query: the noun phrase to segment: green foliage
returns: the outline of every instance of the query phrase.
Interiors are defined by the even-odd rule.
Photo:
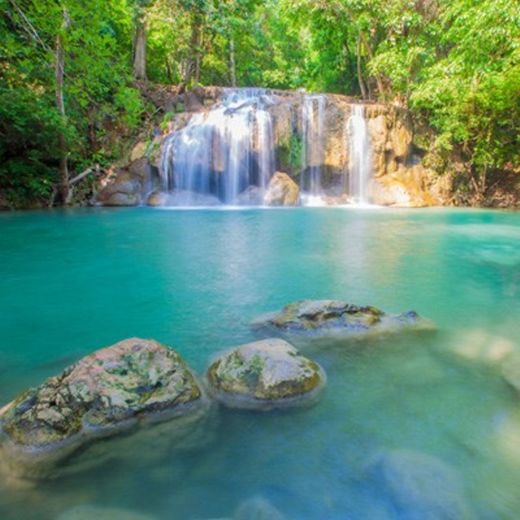
[[[163,132],[167,130],[169,125],[172,120],[174,116],[174,112],[166,112],[164,115],[160,124],[160,127]]]
[[[90,0],[83,2],[69,0],[58,3],[26,0],[0,0],[0,175],[0,181],[5,197],[14,205],[46,203],[57,179],[58,162],[61,153],[58,138],[61,133],[65,136],[69,168],[72,173],[96,162],[106,163],[115,156],[106,142],[108,134],[116,128],[124,132],[138,127],[143,113],[143,104],[139,91],[131,86],[130,70],[132,33],[132,14],[125,0]],[[62,37],[64,52],[64,98],[66,119],[62,120],[56,107],[56,89],[54,72],[57,35]],[[64,28],[64,17],[69,21]]]
[[[489,170],[512,169],[519,163],[520,79],[520,6],[509,0],[105,0],[45,2],[38,0],[0,0],[0,186],[14,204],[47,198],[56,179],[60,152],[58,135],[65,135],[69,167],[73,173],[95,162],[108,163],[117,156],[120,139],[112,138],[139,130],[146,108],[140,93],[132,81],[133,42],[138,24],[147,28],[147,74],[150,81],[185,85],[231,85],[279,88],[301,88],[363,96],[408,106],[421,126],[430,130],[427,139],[416,140],[431,153],[432,162],[444,168],[454,156],[466,163],[472,179],[482,179]],[[65,64],[64,93],[66,119],[61,119],[55,103],[55,48],[58,35],[63,40]],[[281,145],[282,160],[293,171],[300,171],[301,143],[292,140]],[[165,128],[172,115],[167,114],[161,126]],[[70,22],[64,25],[64,9]]]
[[[300,174],[302,166],[303,148],[303,143],[301,138],[296,133],[292,133],[290,137],[278,144],[277,153],[279,164],[281,170],[289,173],[292,177],[296,177]]]

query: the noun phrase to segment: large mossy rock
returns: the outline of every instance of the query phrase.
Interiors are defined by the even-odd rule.
[[[208,407],[207,399],[191,371],[175,351],[155,341],[132,338],[95,352],[67,368],[58,376],[52,377],[36,388],[26,391],[0,411],[0,454],[9,471],[38,475],[40,467],[47,468],[60,461],[78,448],[98,438],[106,437],[135,428],[143,423],[161,422],[170,419],[202,414]]]
[[[276,172],[270,180],[264,198],[264,203],[269,206],[295,206],[299,204],[300,191],[298,186],[290,176],[282,172]]]
[[[469,520],[473,517],[465,497],[464,487],[457,471],[439,459],[423,453],[409,450],[394,450],[378,454],[369,464],[368,473],[379,499],[385,502],[397,518],[408,520]]]
[[[252,326],[255,330],[264,331],[269,334],[276,333],[289,336],[346,337],[361,337],[373,334],[399,331],[405,329],[429,329],[433,327],[430,321],[420,317],[416,312],[410,311],[397,315],[390,315],[372,306],[359,306],[341,301],[331,300],[300,300],[284,307],[281,311],[268,314],[260,317],[253,321]]]
[[[230,407],[254,409],[263,409],[282,408],[303,403],[315,396],[324,385],[326,377],[324,372],[318,364],[300,355],[292,345],[280,339],[268,339],[243,345],[220,356],[208,367],[207,376],[210,390],[217,400]]]

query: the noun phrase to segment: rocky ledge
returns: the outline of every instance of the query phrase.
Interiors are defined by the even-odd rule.
[[[207,409],[207,400],[195,378],[179,355],[171,349],[155,341],[132,338],[95,352],[67,368],[60,375],[50,378],[37,388],[28,390],[0,411],[0,453],[10,472],[35,474],[39,467],[48,467],[61,460],[79,447],[97,438],[110,436],[133,428],[144,422],[158,422],[183,416],[201,413]]]
[[[282,408],[300,404],[315,396],[324,385],[326,377],[324,372],[318,364],[300,355],[292,345],[280,339],[268,339],[246,344],[222,355],[211,364],[207,372],[207,379],[211,392],[217,400],[227,406],[239,408],[267,410],[274,408]]]
[[[287,305],[280,311],[261,316],[252,322],[253,329],[271,334],[277,333],[283,336],[352,337],[361,337],[373,334],[396,332],[403,330],[413,330],[432,329],[433,325],[429,320],[422,318],[414,311],[409,311],[396,315],[388,314],[374,307],[368,306],[359,306],[341,301],[329,300],[301,300]]]

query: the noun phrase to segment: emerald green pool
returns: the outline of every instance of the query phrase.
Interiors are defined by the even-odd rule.
[[[413,309],[438,324],[436,334],[395,336],[351,344],[341,343],[304,351],[327,370],[328,386],[315,407],[288,412],[258,413],[220,411],[199,444],[153,459],[154,443],[139,444],[124,457],[80,472],[33,486],[11,488],[0,482],[0,519],[5,520],[52,520],[75,505],[88,504],[140,512],[156,519],[191,520],[230,518],[240,503],[252,497],[263,497],[290,520],[359,519],[404,519],[385,504],[380,492],[365,479],[367,461],[381,450],[404,448],[434,455],[460,472],[475,519],[520,519],[520,397],[500,376],[502,354],[520,349],[520,214],[477,210],[370,210],[304,208],[287,210],[156,210],[140,208],[117,210],[98,209],[0,214],[0,406],[91,351],[131,336],[154,338],[174,347],[196,371],[203,372],[210,358],[220,350],[255,339],[247,325],[256,316],[302,298],[331,298],[376,306],[392,313]]]

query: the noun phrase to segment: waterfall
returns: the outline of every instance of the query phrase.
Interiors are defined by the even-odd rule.
[[[200,194],[217,197],[226,204],[239,204],[241,193],[251,186],[256,186],[261,191],[256,200],[261,202],[262,195],[275,169],[274,149],[272,119],[268,109],[273,103],[272,97],[264,89],[234,89],[229,91],[219,103],[209,111],[193,115],[186,126],[174,132],[167,137],[163,146],[160,169],[162,190],[186,193],[186,204],[200,200]]]
[[[355,203],[359,205],[364,205],[369,204],[368,187],[371,175],[371,165],[372,157],[370,141],[367,124],[364,115],[364,105],[351,105],[351,114],[347,124],[349,151],[349,192],[350,196]]]
[[[304,202],[309,205],[314,205],[320,202],[323,194],[321,180],[322,167],[325,161],[325,119],[326,97],[323,95],[305,95],[303,100],[302,109],[302,136],[303,140],[302,153],[302,168],[300,182],[300,186]]]

